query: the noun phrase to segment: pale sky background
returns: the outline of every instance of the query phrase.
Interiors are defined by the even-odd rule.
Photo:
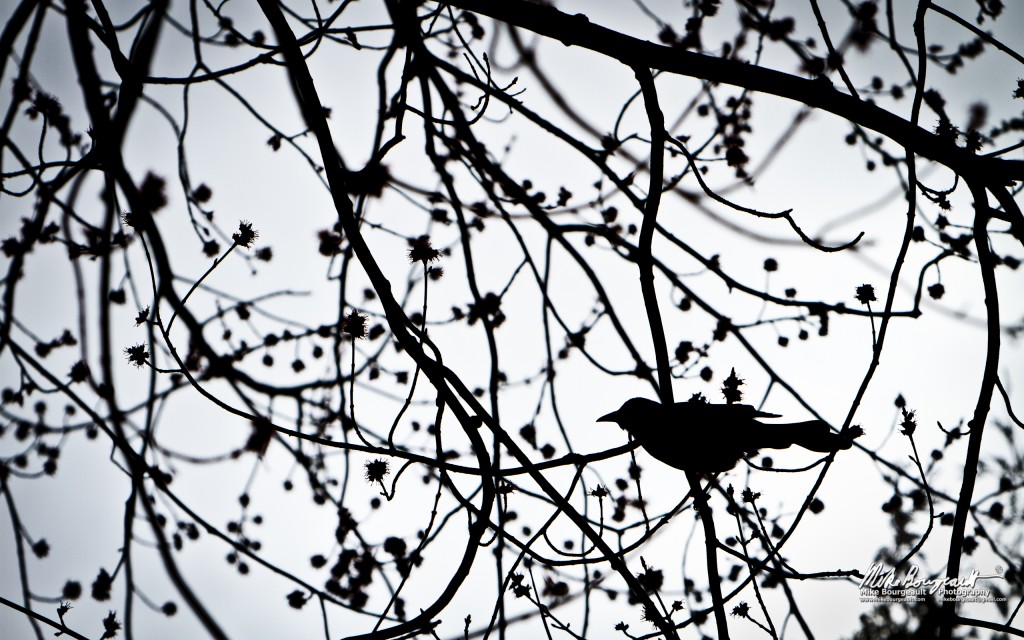
[[[715,206],[720,217],[776,243],[740,236],[675,195],[665,194],[659,219],[707,256],[718,253],[731,276],[756,289],[765,285],[764,259],[780,263],[767,285],[775,295],[792,285],[802,298],[857,305],[855,287],[873,283],[881,306],[906,215],[892,173],[864,171],[861,152],[843,143],[849,124],[815,113],[752,188],[729,192],[740,203],[767,211],[790,208],[806,232],[837,245],[865,232],[859,251],[823,255],[798,244],[785,221],[753,220]],[[229,236],[240,219],[250,220],[275,257],[267,264],[235,252],[204,284],[243,299],[277,292],[262,308],[304,326],[335,322],[338,268],[316,252],[316,234],[336,220],[328,192],[302,158],[287,144],[276,154],[265,144],[271,133],[220,87],[210,83],[190,89],[186,151],[192,184],[208,183],[219,228]],[[922,300],[922,318],[892,322],[880,367],[853,421],[868,432],[857,442],[911,471],[909,442],[895,430],[899,393],[918,414],[917,448],[924,457],[944,439],[935,422],[951,429],[972,413],[985,355],[984,301],[975,264],[950,258],[941,265],[942,301]],[[57,477],[10,482],[26,528],[53,548],[47,559],[28,558],[34,594],[56,597],[66,579],[80,580],[86,592],[66,619],[77,631],[99,638],[99,620],[111,609],[123,620],[123,580],[108,603],[89,600],[88,589],[100,566],[112,571],[121,546],[126,477],[109,461],[110,443],[75,435],[63,448]],[[326,573],[309,567],[309,555],[334,551],[335,510],[312,506],[301,472],[276,444],[261,463],[251,455],[216,465],[177,464],[173,490],[217,527],[239,517],[238,494],[248,492],[265,523],[245,529],[262,544],[260,555],[322,588]],[[880,507],[892,493],[867,455],[856,449],[839,454],[818,495],[827,509],[804,518],[785,551],[797,571],[866,570],[892,531]],[[296,613],[284,600],[296,586],[257,566],[245,577],[224,562],[228,547],[206,535],[177,556],[190,583],[231,637],[323,637],[317,602]],[[744,333],[770,363],[830,424],[841,426],[870,360],[871,328],[866,318],[832,316],[829,338],[799,340],[795,323],[759,326]],[[309,60],[323,103],[333,108],[332,129],[347,162],[361,167],[371,151],[377,54],[327,45]],[[141,104],[125,145],[128,167],[138,181],[150,170],[167,178],[170,204],[158,217],[179,274],[197,279],[210,265],[188,220],[177,172],[176,134],[156,110]],[[553,196],[565,184],[580,202],[593,196],[594,167],[495,103],[476,130],[498,152],[508,142],[504,170]],[[559,412],[573,451],[593,452],[625,443],[625,433],[593,420],[632,396],[654,394],[635,378],[606,376],[576,353],[557,365]],[[623,102],[638,88],[631,71],[593,53],[546,41],[537,52],[570,104],[599,129],[610,132]],[[47,245],[31,254],[16,305],[20,321],[45,340],[77,326],[72,273],[59,245]],[[157,438],[171,449],[199,457],[243,445],[250,427],[187,389],[162,406]],[[425,527],[433,495],[416,466],[406,471],[395,499],[374,512],[367,503],[378,491],[362,481],[362,455],[352,454],[348,504],[371,543]],[[1023,71],[1008,57],[990,48],[957,77],[930,71],[955,121],[963,122],[972,102],[988,101],[991,124],[1021,112],[1010,96]],[[510,318],[497,332],[505,372],[514,381],[535,376],[545,361],[539,297],[531,277],[521,277],[502,303]],[[693,372],[674,386],[679,401],[698,391],[719,402],[721,381],[733,366],[746,381],[746,400],[797,421],[810,414],[769,379],[733,337],[712,350],[713,382],[704,384]],[[683,571],[704,585],[702,533],[687,510],[627,561],[639,573],[641,557],[666,572],[666,602],[679,598]],[[194,637],[198,624],[168,583],[140,524],[134,554],[138,586],[157,605],[174,598],[180,611],[170,620],[140,604],[135,612],[138,637]],[[837,581],[791,582],[809,624],[822,638],[851,634],[870,605],[859,602],[855,583]],[[86,123],[62,22],[50,16],[34,68],[39,83],[59,98],[80,132]],[[654,362],[634,266],[597,248],[588,254],[641,353]],[[260,67],[227,80],[261,115],[288,134],[303,127],[282,70]],[[741,464],[721,482],[762,492],[762,505],[786,527],[817,475],[755,473]],[[440,638],[460,637],[467,614],[475,630],[489,617],[496,596],[490,546],[485,548],[469,581],[441,618]],[[448,525],[403,593],[411,614],[440,591],[465,546],[462,522]],[[485,344],[480,326],[438,325],[430,330],[446,361],[471,386],[486,386]],[[507,228],[493,217],[473,245],[482,291],[500,291],[522,258]],[[674,251],[669,258],[686,283],[740,323],[758,319],[761,307]],[[540,440],[568,452],[537,383],[506,388],[501,401],[503,426],[515,433],[545,401],[537,425]],[[591,319],[596,299],[564,254],[552,255],[551,295],[571,327]],[[566,13],[586,12],[592,21],[656,42],[658,27],[631,2],[558,2]],[[748,150],[753,167],[789,124],[800,105],[757,95]],[[427,189],[440,188],[424,159],[419,119],[406,117],[407,139],[386,160],[397,178]],[[308,345],[274,347],[275,369],[266,370],[251,356],[244,369],[288,384],[322,375],[330,364],[310,358]],[[491,57],[499,85],[517,75],[521,101],[576,134],[527,70],[502,71],[511,60],[506,33]],[[659,514],[686,494],[683,476],[638,452],[649,513]],[[408,236],[425,232],[425,216],[395,191],[368,203],[366,219]],[[430,320],[441,320],[469,300],[461,252],[442,260],[447,275],[431,287]],[[400,298],[417,269],[407,264],[405,238],[367,229],[366,235]],[[594,596],[588,637],[612,637],[618,620],[629,622],[631,634],[648,632],[637,611],[600,593]],[[705,315],[669,313],[678,296],[664,286],[659,291],[670,352],[681,339],[702,343],[711,337]],[[191,67],[190,42],[167,27],[152,75],[184,76]],[[0,595],[21,601],[7,507],[0,508]],[[1000,376],[1019,409],[1024,406],[1021,341],[1004,334]],[[385,433],[398,406],[365,385],[355,389],[360,420]],[[633,364],[603,321],[587,336],[588,346],[610,370],[629,371]],[[665,76],[656,81],[667,122],[672,123],[695,93],[697,80]],[[1024,312],[1021,271],[998,270],[1003,323],[1020,325]],[[893,307],[909,309],[921,266],[940,252],[935,246],[913,244]],[[851,56],[847,70],[861,88],[876,74],[898,77],[893,57],[880,43],[865,61]],[[520,514],[509,530],[542,524],[551,511],[525,494],[537,488],[525,480],[508,504]],[[409,418],[430,422],[434,397],[422,378],[416,402],[400,433],[409,447],[432,447],[430,435],[408,431]],[[119,395],[126,404],[144,399],[149,377],[119,357],[115,364]],[[0,237],[14,236],[33,201],[0,196]],[[370,631],[372,618],[329,607],[331,638]],[[117,345],[130,346],[146,338],[131,322],[140,307],[132,297],[116,316]],[[254,3],[227,3],[226,10],[242,33],[268,28]],[[922,553],[922,564],[931,571],[944,568],[949,527],[937,527]],[[628,458],[621,457],[588,467],[587,488],[624,477]],[[931,482],[951,491],[967,439],[953,446]],[[1018,49],[1022,7],[1011,4],[992,30]],[[344,26],[382,23],[381,5],[362,1],[347,11]],[[964,39],[942,16],[929,16],[929,40],[955,46]],[[0,607],[3,638],[32,637],[24,617]],[[183,112],[180,86],[146,89],[180,121]],[[84,185],[78,204],[94,220],[100,215],[97,181]],[[970,224],[970,198],[963,184],[953,198],[952,222]],[[649,2],[647,6],[682,31],[681,3]],[[620,131],[648,133],[640,101],[624,116]],[[255,313],[249,344],[287,324]],[[144,256],[137,243],[126,253],[138,285],[147,286]],[[921,178],[936,189],[950,186],[950,174],[920,162]],[[774,452],[777,466],[798,467],[815,459],[804,451]],[[188,304],[201,319],[216,311],[214,295],[201,291]],[[961,566],[991,573],[998,561],[983,548]],[[0,386],[17,385],[17,371],[9,352],[0,356]],[[734,20],[710,21],[704,42],[730,37]],[[543,256],[544,236],[525,220],[522,230],[534,256]],[[734,638],[762,637],[762,632],[744,620],[729,618]],[[67,349],[46,360],[60,375],[80,356]],[[580,538],[564,518],[552,526],[551,543]],[[795,3],[801,33],[817,36],[806,3]],[[713,187],[732,184],[731,172],[719,163],[707,176]],[[768,52],[764,64],[793,72],[793,56]],[[245,51],[208,52],[210,67],[226,66]],[[1018,243],[994,236],[995,252],[1024,258]],[[545,474],[561,490],[568,489],[573,471],[566,467]],[[719,501],[715,519],[722,538],[736,532]],[[537,620],[511,629],[509,637],[540,637]],[[1008,446],[992,428],[985,435],[989,456]],[[12,135],[25,149],[39,135],[33,124]],[[571,502],[593,515],[598,503],[576,490]],[[640,223],[640,216],[619,196],[620,221]],[[11,456],[23,447],[9,435],[0,440],[0,456]],[[556,609],[579,632],[578,604]],[[770,611],[784,611],[779,590],[764,591]],[[823,0],[826,21],[845,12],[839,2]],[[934,221],[938,208],[920,198],[920,218]],[[434,228],[435,244],[454,240],[453,228]],[[301,356],[310,369],[296,377],[286,365]],[[8,61],[1,101],[7,101],[14,63]],[[674,133],[701,135],[692,117]],[[974,495],[991,492],[995,478],[984,476]],[[384,361],[399,370],[413,367],[392,353]],[[422,289],[413,289],[406,310],[417,311]],[[991,418],[1005,420],[1005,409],[997,394]],[[95,266],[82,263],[88,287],[95,284]],[[286,426],[295,407],[274,405]],[[328,458],[340,477],[345,461],[336,453]],[[171,13],[184,21],[188,6],[178,1]],[[965,614],[993,618],[990,604]],[[906,115],[910,99],[885,107]],[[357,361],[378,343],[357,344]],[[791,619],[784,637],[803,637]],[[450,428],[448,446],[466,448]],[[290,495],[280,489],[287,477],[297,485]],[[349,286],[354,293],[364,286],[358,272]],[[183,347],[188,337],[179,324],[174,335]],[[65,403],[54,398],[48,411],[57,415]],[[582,219],[599,223],[597,210],[586,210]],[[934,115],[926,109],[921,125],[933,127]],[[37,609],[55,618],[56,602]],[[314,153],[312,139],[298,139],[300,147]],[[386,391],[404,395],[406,387],[381,385]],[[510,597],[510,615],[524,609]],[[910,529],[925,528],[919,512]],[[666,174],[683,167],[676,157]],[[721,554],[723,572],[734,562]],[[441,511],[455,504],[446,493]],[[697,189],[691,175],[681,186]],[[923,284],[937,281],[931,268]]]

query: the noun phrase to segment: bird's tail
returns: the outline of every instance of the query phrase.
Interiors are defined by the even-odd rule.
[[[831,453],[836,451],[851,448],[854,435],[845,433],[834,433],[826,422],[819,420],[812,420],[803,422],[774,425],[763,425],[758,431],[764,441],[760,446],[766,448],[783,449],[795,444],[811,451],[823,453]]]

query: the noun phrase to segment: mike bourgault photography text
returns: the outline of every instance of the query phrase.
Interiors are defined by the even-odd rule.
[[[941,593],[944,600],[951,600],[959,602],[987,602],[1006,601],[1005,597],[995,596],[991,590],[978,585],[978,580],[1004,579],[1004,569],[1000,566],[995,566],[995,572],[990,574],[982,574],[975,568],[968,575],[953,579],[942,577],[927,578],[920,575],[920,565],[912,564],[901,578],[894,567],[886,568],[883,563],[873,563],[860,583],[861,602],[906,602],[923,601],[928,596],[933,596]]]

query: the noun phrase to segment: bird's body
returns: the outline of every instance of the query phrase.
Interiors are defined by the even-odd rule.
[[[814,452],[827,453],[850,448],[852,438],[833,432],[825,422],[819,420],[773,425],[759,422],[757,418],[776,418],[781,416],[759,411],[750,405],[734,404],[712,404],[699,399],[667,406],[644,398],[629,399],[617,410],[598,419],[605,422],[614,422],[631,434],[649,454],[668,465],[682,470],[708,474],[726,471],[734,467],[740,459],[754,454],[761,449],[782,449],[797,445]]]

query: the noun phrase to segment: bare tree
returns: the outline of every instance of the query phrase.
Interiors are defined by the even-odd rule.
[[[1020,433],[1022,156],[1021,7],[983,0],[949,9],[936,2],[693,0],[681,3],[411,2],[120,3],[24,0],[4,9],[0,75],[11,89],[0,126],[2,251],[0,490],[9,527],[1,538],[0,625],[21,637],[104,637],[280,635],[367,638],[762,636],[959,637],[979,633],[1021,636],[1024,458]],[[672,451],[645,451],[628,433],[594,421],[636,395],[660,402],[741,402],[840,434],[846,449],[749,454],[733,469],[713,474],[691,462],[723,443],[721,420],[656,419],[685,456],[671,469]]]

